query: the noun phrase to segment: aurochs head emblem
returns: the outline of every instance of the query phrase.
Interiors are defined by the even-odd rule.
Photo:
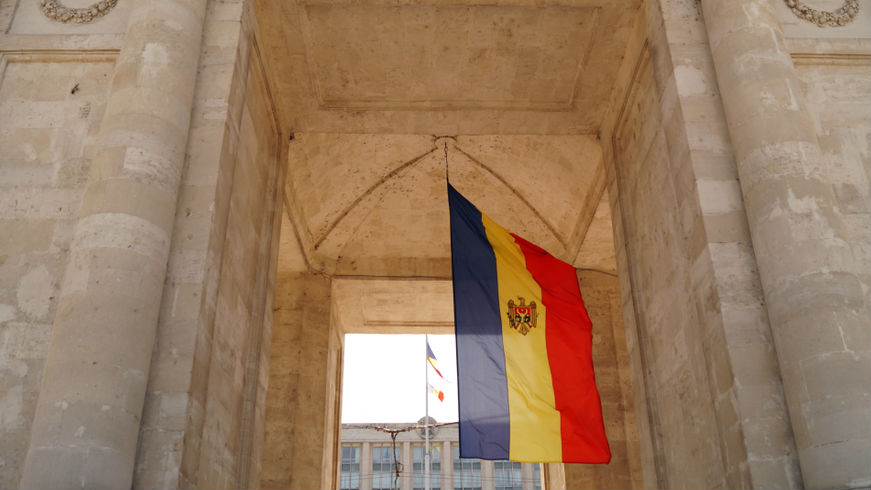
[[[525,304],[525,298],[518,296],[519,305],[512,299],[508,301],[508,309],[507,314],[510,326],[525,336],[532,328],[536,327],[537,317],[535,300],[528,305]]]

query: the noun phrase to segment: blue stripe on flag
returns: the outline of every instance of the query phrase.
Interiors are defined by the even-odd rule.
[[[463,458],[508,459],[510,442],[507,383],[501,321],[498,299],[497,271],[495,256],[486,235],[480,211],[448,184],[450,216],[455,322],[458,372],[460,453]]]
[[[429,342],[426,342],[427,356],[432,359],[435,360],[437,360],[436,356],[435,356],[430,347],[428,343]]]

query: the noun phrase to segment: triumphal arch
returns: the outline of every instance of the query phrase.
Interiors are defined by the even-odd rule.
[[[869,339],[871,120],[871,1],[859,0],[99,0],[0,0],[0,488],[327,488],[335,486],[344,333],[450,332],[452,315],[446,179],[493,219],[575,266],[594,327],[594,359],[613,459],[609,466],[549,465],[544,470],[547,488],[867,488],[871,484]]]

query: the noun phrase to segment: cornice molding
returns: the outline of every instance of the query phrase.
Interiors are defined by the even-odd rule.
[[[871,66],[871,54],[865,53],[808,53],[796,52],[791,54],[794,65],[828,65],[851,66]]]

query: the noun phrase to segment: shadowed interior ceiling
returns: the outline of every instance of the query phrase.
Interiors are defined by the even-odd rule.
[[[594,136],[530,136],[518,135],[437,137],[417,135],[373,135],[325,133],[299,133],[289,147],[290,165],[285,189],[286,205],[297,243],[285,245],[299,249],[314,269],[345,275],[389,275],[398,268],[406,275],[445,277],[450,276],[450,238],[445,178],[447,169],[451,183],[498,223],[547,249],[557,257],[581,267],[613,270],[610,215],[605,192],[600,147]],[[292,239],[283,231],[283,241]]]
[[[284,127],[300,132],[319,132],[397,134],[595,134],[607,109],[613,84],[641,0],[256,0],[261,48]]]
[[[450,277],[450,249],[445,177],[447,167],[453,185],[496,221],[578,267],[613,270],[614,255],[600,144],[595,136],[609,103],[614,82],[639,0],[521,0],[489,1],[379,0],[256,1],[259,42],[283,130],[296,136],[287,148],[288,168],[285,202],[288,216],[282,236],[282,259],[291,267],[309,266],[332,274]]]

